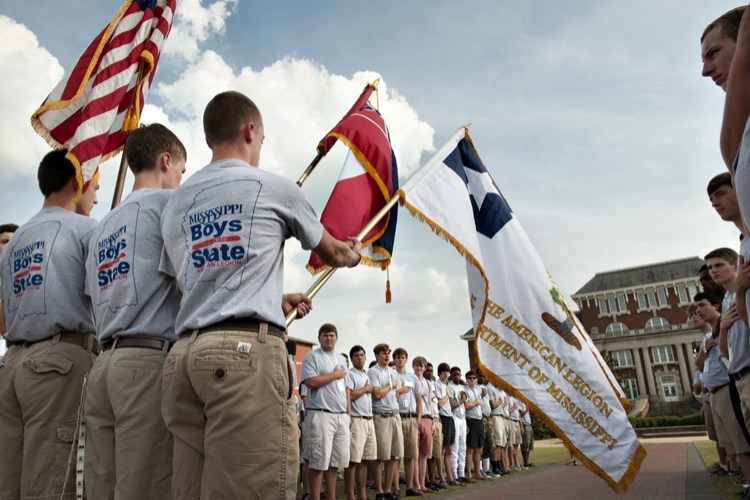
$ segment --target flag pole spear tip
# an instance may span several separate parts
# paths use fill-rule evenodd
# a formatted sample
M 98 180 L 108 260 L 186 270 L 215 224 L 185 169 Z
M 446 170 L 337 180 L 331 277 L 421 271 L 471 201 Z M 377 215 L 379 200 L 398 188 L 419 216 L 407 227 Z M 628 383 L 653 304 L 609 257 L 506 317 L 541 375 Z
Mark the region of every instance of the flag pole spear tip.
M 380 82 L 381 78 L 379 76 L 377 79 L 372 82 L 373 83 L 368 84 L 368 86 L 371 86 L 377 89 L 378 86 Z
M 459 129 L 463 129 L 468 133 L 469 128 L 472 124 L 472 122 L 468 122 L 470 123 L 463 125 L 457 128 Z

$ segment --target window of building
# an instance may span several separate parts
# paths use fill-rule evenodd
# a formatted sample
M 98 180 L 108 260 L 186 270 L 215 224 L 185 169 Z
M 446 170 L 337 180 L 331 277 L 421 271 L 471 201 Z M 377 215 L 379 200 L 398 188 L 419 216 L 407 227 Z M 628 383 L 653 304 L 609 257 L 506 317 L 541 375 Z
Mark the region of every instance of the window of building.
M 677 289 L 679 300 L 681 304 L 689 302 L 687 291 L 684 285 L 678 285 Z
M 600 314 L 607 314 L 607 307 L 605 297 L 604 299 L 603 297 L 598 299 L 599 308 Z
M 607 326 L 604 334 L 608 337 L 614 337 L 625 336 L 629 334 L 629 330 L 627 326 L 620 322 L 614 322 Z
M 615 366 L 620 367 L 628 367 L 633 366 L 632 354 L 630 350 L 622 350 L 618 351 L 612 351 L 611 355 L 614 362 Z
M 619 310 L 621 313 L 627 311 L 627 307 L 625 295 L 618 295 L 617 297 Z
M 692 328 L 694 326 L 692 321 L 692 317 L 689 317 L 687 320 L 687 326 L 688 328 Z
M 645 296 L 643 292 L 637 292 L 638 307 L 639 309 L 643 309 L 647 308 Z
M 599 334 L 599 330 L 598 327 L 594 326 L 590 329 L 589 333 L 594 334 Z
M 695 285 L 689 284 L 687 288 L 688 288 L 688 301 L 689 301 L 693 300 L 694 296 L 698 293 L 697 289 Z
M 638 398 L 638 392 L 636 379 L 630 378 L 621 381 L 621 385 L 625 394 L 627 398 L 632 400 Z
M 648 320 L 645 326 L 646 333 L 652 333 L 669 330 L 671 325 L 664 319 L 660 317 L 655 317 Z
M 656 298 L 655 293 L 653 290 L 651 290 L 647 292 L 649 307 L 652 308 L 656 308 L 657 306 Z
M 616 305 L 616 301 L 615 297 L 611 297 L 608 299 L 609 311 L 611 313 L 615 313 L 617 312 Z
M 667 299 L 666 290 L 664 289 L 659 289 L 657 292 L 658 301 L 660 307 L 666 307 L 667 305 Z
M 669 363 L 674 362 L 674 354 L 671 346 L 660 346 L 656 347 L 652 347 L 651 350 L 652 356 L 655 364 L 665 363 Z

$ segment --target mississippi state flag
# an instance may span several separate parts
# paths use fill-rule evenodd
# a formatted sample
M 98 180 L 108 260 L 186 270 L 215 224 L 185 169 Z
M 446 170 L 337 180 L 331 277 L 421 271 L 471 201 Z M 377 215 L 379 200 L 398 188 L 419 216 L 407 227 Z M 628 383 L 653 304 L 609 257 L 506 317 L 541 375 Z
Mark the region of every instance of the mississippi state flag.
M 398 189 L 398 176 L 396 159 L 392 149 L 388 129 L 378 110 L 368 103 L 367 99 L 375 88 L 368 84 L 355 105 L 339 123 L 321 140 L 318 149 L 328 151 L 338 139 L 350 148 L 339 178 L 321 217 L 321 222 L 331 235 L 340 240 L 357 235 L 387 203 Z M 396 205 L 363 239 L 362 263 L 385 269 L 390 262 L 396 230 L 397 209 Z M 306 268 L 314 275 L 327 268 L 312 254 Z
M 67 158 L 76 166 L 79 196 L 98 175 L 98 165 L 119 153 L 122 149 L 128 132 L 136 127 L 150 87 L 160 55 L 171 28 L 177 0 L 126 0 L 113 19 L 93 41 L 31 117 L 32 126 L 51 146 L 58 149 L 68 148 Z

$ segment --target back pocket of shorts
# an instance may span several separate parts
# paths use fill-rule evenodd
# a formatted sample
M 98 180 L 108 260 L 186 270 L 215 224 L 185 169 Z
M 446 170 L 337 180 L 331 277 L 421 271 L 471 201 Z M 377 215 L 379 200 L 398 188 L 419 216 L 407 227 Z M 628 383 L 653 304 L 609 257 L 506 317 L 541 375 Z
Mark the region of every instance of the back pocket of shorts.
M 64 375 L 70 372 L 73 366 L 73 361 L 68 358 L 61 356 L 37 356 L 37 357 L 26 359 L 24 362 L 24 366 L 29 369 L 38 374 L 58 373 Z

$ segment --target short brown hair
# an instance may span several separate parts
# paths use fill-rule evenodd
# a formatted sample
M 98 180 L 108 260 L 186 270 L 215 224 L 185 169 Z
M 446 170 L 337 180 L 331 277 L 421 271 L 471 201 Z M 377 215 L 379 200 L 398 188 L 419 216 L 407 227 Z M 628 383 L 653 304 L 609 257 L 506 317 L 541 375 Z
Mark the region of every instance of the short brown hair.
M 733 9 L 720 16 L 706 27 L 700 39 L 701 43 L 703 42 L 708 33 L 712 31 L 715 27 L 720 27 L 723 35 L 730 38 L 736 42 L 737 40 L 740 23 L 746 7 L 744 5 Z
M 329 333 L 334 332 L 338 337 L 338 333 L 336 327 L 332 324 L 328 323 L 324 323 L 319 329 L 319 333 L 318 334 L 319 336 L 325 333 Z
M 729 264 L 733 265 L 737 264 L 738 256 L 737 252 L 730 248 L 724 247 L 713 250 L 704 257 L 704 259 L 706 262 L 710 259 L 716 258 L 720 258 L 728 262 Z
M 707 186 L 707 193 L 709 197 L 716 191 L 721 187 L 728 186 L 734 189 L 733 183 L 732 176 L 729 172 L 724 172 L 717 175 L 710 180 Z
M 130 169 L 135 174 L 154 169 L 158 158 L 161 154 L 168 153 L 176 160 L 187 159 L 186 148 L 176 135 L 164 125 L 157 123 L 147 125 L 143 124 L 131 132 L 128 136 L 125 147 L 126 158 Z
M 387 344 L 383 343 L 379 343 L 381 344 L 377 344 L 374 348 L 373 351 L 375 355 L 376 356 L 383 352 L 389 352 L 390 348 Z
M 413 359 L 412 366 L 420 365 L 421 366 L 425 368 L 427 367 L 427 362 L 425 358 L 421 356 L 418 356 Z
M 408 360 L 408 355 L 407 351 L 403 348 L 398 348 L 393 352 L 393 356 L 394 358 L 398 356 L 405 356 Z
M 10 232 L 11 233 L 15 233 L 15 232 L 19 227 L 18 225 L 11 223 L 7 223 L 9 224 L 4 224 L 0 225 L 0 233 Z
M 687 315 L 688 317 L 692 317 L 693 314 L 695 314 L 697 308 L 695 304 L 693 303 L 692 303 L 688 306 Z
M 262 125 L 261 114 L 255 103 L 242 93 L 234 91 L 227 91 L 216 95 L 206 106 L 203 117 L 204 132 L 207 140 L 211 145 L 232 143 L 237 140 L 240 129 L 246 124 L 251 122 L 258 126 Z

